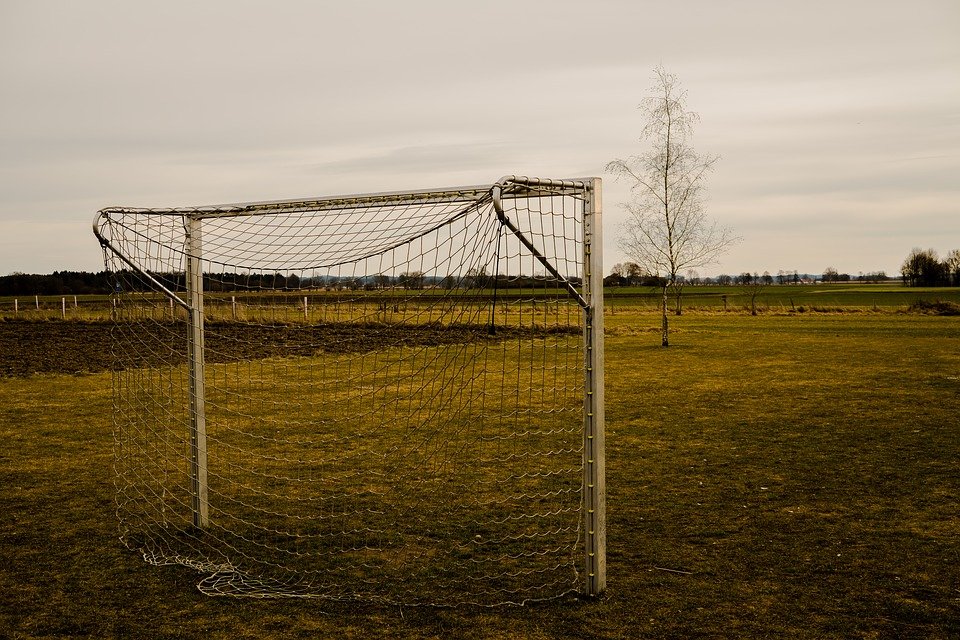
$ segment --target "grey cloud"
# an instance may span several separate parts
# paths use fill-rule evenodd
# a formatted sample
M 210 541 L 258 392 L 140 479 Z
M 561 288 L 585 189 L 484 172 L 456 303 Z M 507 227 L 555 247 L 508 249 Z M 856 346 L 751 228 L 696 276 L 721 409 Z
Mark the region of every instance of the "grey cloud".
M 865 269 L 898 261 L 889 248 L 907 239 L 907 229 L 943 229 L 934 238 L 960 246 L 960 234 L 942 218 L 955 202 L 960 142 L 960 39 L 955 38 L 960 11 L 953 0 L 895 3 L 810 1 L 801 5 L 744 0 L 653 5 L 632 0 L 560 1 L 493 0 L 480 6 L 430 0 L 250 4 L 219 1 L 143 3 L 91 0 L 81 3 L 6 2 L 0 10 L 0 222 L 8 240 L 34 250 L 1 252 L 0 271 L 96 266 L 96 244 L 83 235 L 93 208 L 109 204 L 197 204 L 486 182 L 506 173 L 597 175 L 609 159 L 635 154 L 640 125 L 636 110 L 658 61 L 679 75 L 702 119 L 695 143 L 700 150 L 724 156 L 710 183 L 709 212 L 748 239 L 729 259 L 729 267 L 753 268 L 780 260 L 800 264 L 802 246 L 832 248 L 829 221 L 852 234 L 870 210 L 881 212 L 888 240 L 855 250 Z M 627 197 L 625 185 L 606 181 L 607 237 L 614 238 L 623 214 L 617 204 Z M 43 252 L 29 220 L 51 224 Z M 624 259 L 611 242 L 605 254 L 610 263 Z M 899 211 L 925 222 L 910 227 Z

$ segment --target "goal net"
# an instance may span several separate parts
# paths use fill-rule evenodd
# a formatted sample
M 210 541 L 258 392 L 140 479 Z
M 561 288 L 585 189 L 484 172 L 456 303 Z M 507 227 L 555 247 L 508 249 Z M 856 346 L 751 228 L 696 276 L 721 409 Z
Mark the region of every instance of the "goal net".
M 204 593 L 264 597 L 312 597 L 408 604 L 519 603 L 571 593 L 598 594 L 605 585 L 602 346 L 602 286 L 599 179 L 554 180 L 508 177 L 490 186 L 172 209 L 110 208 L 99 211 L 93 224 L 114 282 L 114 431 L 117 505 L 122 541 L 153 564 L 182 564 L 205 574 L 198 586 Z

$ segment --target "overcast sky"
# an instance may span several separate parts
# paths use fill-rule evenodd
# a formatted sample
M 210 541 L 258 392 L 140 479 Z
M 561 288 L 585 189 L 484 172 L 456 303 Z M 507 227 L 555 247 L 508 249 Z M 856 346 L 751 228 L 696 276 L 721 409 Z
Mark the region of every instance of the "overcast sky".
M 559 177 L 603 176 L 607 267 L 626 258 L 615 245 L 628 191 L 602 172 L 607 161 L 641 151 L 638 105 L 652 84 L 652 69 L 659 64 L 678 76 L 701 120 L 693 141 L 698 151 L 723 157 L 708 183 L 708 213 L 744 239 L 705 274 L 796 270 L 820 274 L 828 265 L 852 274 L 882 269 L 893 276 L 912 247 L 934 248 L 942 254 L 960 246 L 960 3 L 956 0 L 705 1 L 583 0 L 460 2 L 456 0 L 361 1 L 26 1 L 0 0 L 0 273 L 102 268 L 101 254 L 90 228 L 95 210 L 114 205 L 165 207 L 490 183 L 507 174 Z

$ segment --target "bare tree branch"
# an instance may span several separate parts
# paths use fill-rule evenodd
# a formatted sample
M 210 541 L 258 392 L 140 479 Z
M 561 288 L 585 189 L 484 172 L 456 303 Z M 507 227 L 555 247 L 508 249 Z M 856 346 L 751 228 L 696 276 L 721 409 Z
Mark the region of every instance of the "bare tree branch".
M 663 279 L 662 324 L 662 345 L 669 345 L 669 328 L 667 316 L 667 291 L 672 291 L 676 297 L 676 313 L 680 313 L 681 278 L 677 278 L 682 271 L 705 267 L 715 262 L 723 252 L 740 240 L 727 228 L 709 222 L 704 211 L 702 196 L 707 176 L 719 160 L 717 156 L 701 156 L 688 144 L 700 116 L 687 108 L 687 92 L 681 89 L 677 77 L 658 66 L 655 70 L 655 84 L 638 107 L 645 121 L 641 141 L 649 145 L 647 151 L 624 160 L 616 159 L 606 165 L 606 171 L 630 182 L 633 200 L 625 205 L 628 215 L 619 244 L 621 249 L 641 267 Z

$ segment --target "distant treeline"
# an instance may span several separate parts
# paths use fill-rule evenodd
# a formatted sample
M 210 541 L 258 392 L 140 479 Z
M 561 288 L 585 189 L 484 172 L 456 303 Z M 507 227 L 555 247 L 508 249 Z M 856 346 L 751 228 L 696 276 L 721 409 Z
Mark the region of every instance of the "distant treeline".
M 768 270 L 761 273 L 743 272 L 735 275 L 723 274 L 713 277 L 700 277 L 696 271 L 691 270 L 685 275 L 678 275 L 677 280 L 682 285 L 720 285 L 725 286 L 736 285 L 811 284 L 817 282 L 850 282 L 879 283 L 891 280 L 883 271 L 872 272 L 855 276 L 844 273 L 838 273 L 836 269 L 829 267 L 821 274 L 812 274 L 781 270 L 774 276 Z M 614 264 L 610 274 L 604 278 L 604 285 L 611 287 L 636 286 L 661 287 L 666 283 L 666 279 L 647 271 L 637 264 L 632 262 Z
M 444 277 L 428 276 L 420 271 L 409 271 L 396 275 L 381 274 L 360 276 L 319 276 L 303 277 L 293 273 L 204 273 L 204 290 L 214 292 L 261 290 L 374 290 L 403 289 L 412 290 L 429 288 L 460 289 L 496 287 L 506 289 L 543 287 L 556 285 L 552 277 L 540 275 L 491 275 L 482 268 Z M 109 294 L 116 291 L 146 291 L 152 288 L 144 277 L 131 271 L 125 270 L 118 272 L 55 271 L 51 274 L 35 274 L 15 273 L 0 277 L 0 296 Z M 761 274 L 745 272 L 738 275 L 722 275 L 702 278 L 692 270 L 677 279 L 686 284 L 750 285 L 755 284 L 804 284 L 816 282 L 885 282 L 892 279 L 882 271 L 852 276 L 829 267 L 821 274 L 813 275 L 781 270 L 775 276 L 766 271 Z M 942 260 L 933 249 L 914 249 L 900 268 L 902 281 L 909 286 L 960 286 L 960 250 L 953 250 Z M 634 262 L 617 263 L 604 281 L 605 286 L 663 286 L 664 279 L 645 270 Z M 171 290 L 184 290 L 185 277 L 182 273 L 156 273 L 151 275 Z M 580 285 L 580 278 L 571 278 L 572 285 Z
M 955 249 L 949 252 L 945 258 L 941 260 L 935 250 L 931 249 L 923 250 L 915 247 L 904 262 L 901 268 L 902 276 L 905 283 L 912 286 L 960 286 L 960 250 Z
M 104 271 L 94 273 L 82 271 L 56 271 L 51 274 L 35 274 L 15 273 L 0 277 L 0 296 L 53 295 L 109 294 L 113 289 L 114 276 L 110 272 Z
M 535 276 L 489 275 L 482 269 L 469 269 L 465 274 L 441 277 L 427 276 L 422 271 L 408 271 L 396 276 L 384 274 L 361 276 L 322 276 L 302 277 L 294 273 L 204 273 L 204 290 L 211 292 L 238 292 L 255 290 L 298 291 L 307 289 L 320 290 L 363 290 L 370 291 L 395 289 L 416 290 L 430 288 L 454 289 L 498 287 L 503 289 L 532 288 L 556 285 L 553 277 Z M 116 272 L 58 271 L 48 275 L 16 273 L 0 277 L 0 296 L 108 294 L 121 291 L 147 291 L 155 288 L 141 275 L 129 270 Z M 185 274 L 176 273 L 151 273 L 151 276 L 173 291 L 185 289 Z M 572 277 L 571 282 L 577 286 L 582 280 Z
M 735 275 L 722 274 L 715 277 L 700 277 L 695 270 L 689 270 L 685 275 L 677 274 L 677 282 L 681 285 L 685 284 L 702 285 L 706 284 L 733 285 L 813 284 L 817 282 L 832 283 L 844 282 L 883 283 L 895 280 L 882 271 L 863 273 L 853 276 L 828 266 L 821 274 L 801 274 L 796 271 L 779 271 L 775 276 L 764 270 L 763 274 L 746 272 Z M 935 250 L 914 248 L 901 267 L 900 278 L 905 285 L 929 287 L 948 286 L 960 286 L 960 250 L 953 249 L 941 260 Z M 635 262 L 616 263 L 608 276 L 604 278 L 604 286 L 662 286 L 666 283 L 665 279 L 646 270 Z

